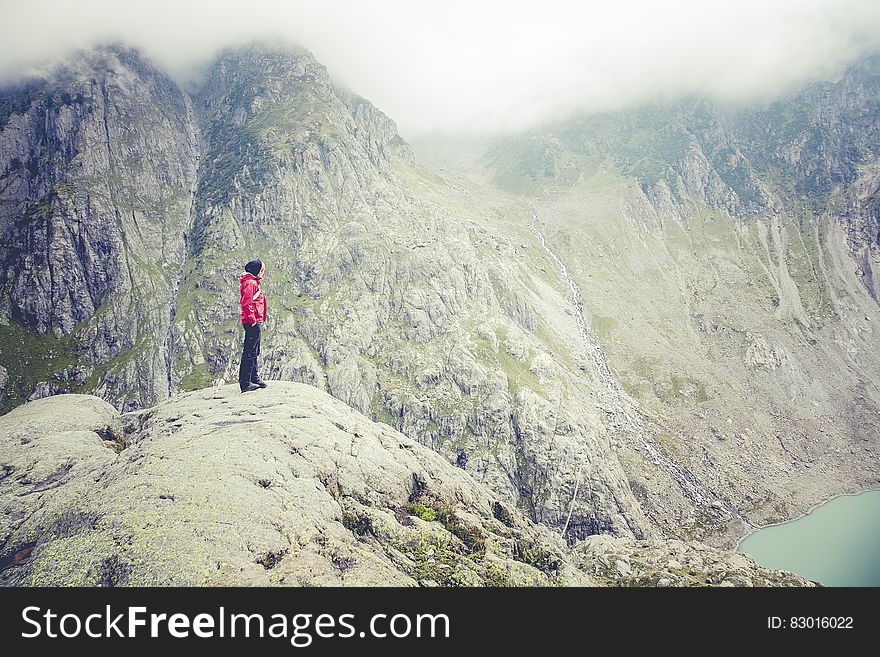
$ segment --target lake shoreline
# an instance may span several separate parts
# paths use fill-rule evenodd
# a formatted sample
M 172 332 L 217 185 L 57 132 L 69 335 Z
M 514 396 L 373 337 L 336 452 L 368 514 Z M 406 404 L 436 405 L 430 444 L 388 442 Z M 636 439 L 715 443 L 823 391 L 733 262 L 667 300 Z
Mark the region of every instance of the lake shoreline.
M 739 539 L 733 549 L 734 552 L 745 554 L 749 554 L 740 552 L 740 546 L 745 540 L 758 531 L 772 527 L 780 526 L 798 521 L 808 516 L 821 507 L 841 497 L 855 497 L 874 492 L 880 492 L 880 487 L 864 489 L 858 492 L 840 493 L 832 496 L 811 506 L 808 510 L 801 514 L 790 519 L 758 526 L 750 525 L 750 530 Z

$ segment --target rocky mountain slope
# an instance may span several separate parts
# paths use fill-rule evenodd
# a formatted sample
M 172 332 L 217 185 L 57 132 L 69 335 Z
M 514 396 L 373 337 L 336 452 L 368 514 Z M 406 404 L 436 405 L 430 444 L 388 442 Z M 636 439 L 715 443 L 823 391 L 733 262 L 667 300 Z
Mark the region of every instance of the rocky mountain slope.
M 55 392 L 95 392 L 125 411 L 165 398 L 169 389 L 195 389 L 235 375 L 240 347 L 236 278 L 244 262 L 258 256 L 269 264 L 263 287 L 272 301 L 262 357 L 264 376 L 310 383 L 442 453 L 537 520 L 567 528 L 572 540 L 601 530 L 642 537 L 652 532 L 615 456 L 610 437 L 576 367 L 555 357 L 539 304 L 565 305 L 564 295 L 533 289 L 528 264 L 511 258 L 506 240 L 483 226 L 474 209 L 440 202 L 432 189 L 446 185 L 413 163 L 410 148 L 398 137 L 393 123 L 365 100 L 333 85 L 324 67 L 302 49 L 253 46 L 221 52 L 196 90 L 186 94 L 135 52 L 119 47 L 102 48 L 77 60 L 78 77 L 65 68 L 49 73 L 28 97 L 7 92 L 18 104 L 7 114 L 4 135 L 23 122 L 30 142 L 44 144 L 30 159 L 35 170 L 54 155 L 55 98 L 67 93 L 78 104 L 77 89 L 97 75 L 111 103 L 148 105 L 141 124 L 120 111 L 89 113 L 85 95 L 82 112 L 97 122 L 98 142 L 78 131 L 49 197 L 71 193 L 97 228 L 119 226 L 119 240 L 93 235 L 88 243 L 108 251 L 99 258 L 75 243 L 65 249 L 76 261 L 65 267 L 37 249 L 33 266 L 23 270 L 16 262 L 31 249 L 28 236 L 39 224 L 21 220 L 41 201 L 22 186 L 21 204 L 11 209 L 5 230 L 15 247 L 4 251 L 10 301 L 44 288 L 33 278 L 60 270 L 90 282 L 95 260 L 115 265 L 99 305 L 55 310 L 58 325 L 41 324 L 12 305 L 7 312 L 7 339 L 0 348 L 7 373 L 7 406 Z M 178 205 L 162 207 L 150 198 L 169 233 L 150 232 L 137 210 L 128 211 L 140 191 L 113 187 L 114 181 L 181 196 Z M 117 153 L 106 174 L 89 178 L 109 187 L 107 206 L 97 206 L 93 191 L 71 175 L 107 149 Z M 185 173 L 170 169 L 162 158 L 137 146 L 140 142 L 173 146 L 187 162 Z M 75 233 L 80 223 L 47 205 L 44 221 Z M 113 320 L 112 351 L 100 326 Z M 23 361 L 16 358 L 22 339 L 29 349 Z M 8 161 L 26 156 L 8 147 Z M 162 105 L 166 98 L 178 100 L 179 107 Z M 155 99 L 147 92 L 154 88 L 166 94 Z M 170 133 L 157 116 L 175 124 Z M 28 166 L 15 175 L 27 178 Z
M 880 481 L 878 458 L 880 419 L 878 306 L 873 278 L 879 253 L 877 116 L 880 111 L 880 58 L 867 59 L 835 81 L 813 85 L 796 96 L 759 108 L 724 108 L 702 99 L 574 119 L 481 146 L 425 144 L 421 152 L 432 153 L 433 165 L 479 200 L 496 190 L 490 204 L 519 214 L 519 225 L 533 221 L 546 246 L 536 264 L 550 271 L 565 265 L 569 280 L 558 282 L 580 297 L 586 323 L 619 383 L 620 392 L 649 424 L 656 448 L 716 494 L 723 508 L 737 510 L 726 531 L 739 532 L 739 522 L 760 524 L 790 518 L 833 495 L 877 486 Z M 652 476 L 642 476 L 644 453 L 620 456 L 645 508 L 668 495 Z
M 571 121 L 454 154 L 409 147 L 391 120 L 364 99 L 337 86 L 310 53 L 297 47 L 252 44 L 218 53 L 199 82 L 184 90 L 135 51 L 119 46 L 97 48 L 0 94 L 0 226 L 3 234 L 0 321 L 0 378 L 3 408 L 62 392 L 97 394 L 121 411 L 136 412 L 179 391 L 205 389 L 235 376 L 241 339 L 237 307 L 237 277 L 244 262 L 258 256 L 268 264 L 264 285 L 270 304 L 261 360 L 265 377 L 308 384 L 434 450 L 489 490 L 498 502 L 574 543 L 603 532 L 632 540 L 673 536 L 730 546 L 750 525 L 789 517 L 832 494 L 877 485 L 878 359 L 875 244 L 877 83 L 872 61 L 839 81 L 768 109 L 734 113 L 699 101 Z
M 60 395 L 25 404 L 0 419 L 0 524 L 0 585 L 384 585 L 416 586 L 601 585 L 808 585 L 796 575 L 757 567 L 750 559 L 697 545 L 637 542 L 603 536 L 570 550 L 558 533 L 533 523 L 442 457 L 384 424 L 376 423 L 320 390 L 303 384 L 276 382 L 268 389 L 244 396 L 232 384 L 179 395 L 155 407 L 120 415 L 111 405 L 94 396 Z

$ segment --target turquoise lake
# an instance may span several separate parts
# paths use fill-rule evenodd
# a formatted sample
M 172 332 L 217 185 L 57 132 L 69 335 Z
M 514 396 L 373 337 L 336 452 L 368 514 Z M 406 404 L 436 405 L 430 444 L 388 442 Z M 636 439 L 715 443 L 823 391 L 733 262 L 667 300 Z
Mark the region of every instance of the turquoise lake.
M 738 547 L 739 552 L 749 553 L 760 564 L 768 568 L 789 570 L 828 586 L 880 586 L 880 490 L 852 496 L 841 496 L 833 499 L 801 518 L 779 525 L 763 528 L 748 536 Z

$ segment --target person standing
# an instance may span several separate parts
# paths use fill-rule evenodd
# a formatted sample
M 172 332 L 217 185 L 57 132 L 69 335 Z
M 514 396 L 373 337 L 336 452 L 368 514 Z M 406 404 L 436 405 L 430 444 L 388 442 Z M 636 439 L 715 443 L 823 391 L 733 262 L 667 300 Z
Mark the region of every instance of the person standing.
M 257 259 L 249 262 L 244 266 L 245 272 L 240 275 L 240 288 L 241 320 L 244 330 L 244 340 L 239 375 L 239 382 L 242 393 L 268 387 L 258 374 L 257 358 L 260 353 L 261 328 L 267 317 L 267 300 L 260 287 L 260 283 L 265 267 L 261 260 Z

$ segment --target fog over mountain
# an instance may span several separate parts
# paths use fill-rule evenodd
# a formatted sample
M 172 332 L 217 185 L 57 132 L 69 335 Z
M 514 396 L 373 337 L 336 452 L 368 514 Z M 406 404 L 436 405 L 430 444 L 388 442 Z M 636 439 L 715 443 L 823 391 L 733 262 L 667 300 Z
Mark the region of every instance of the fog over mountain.
M 335 79 L 370 99 L 397 122 L 405 139 L 427 132 L 493 132 L 518 130 L 580 111 L 617 110 L 660 97 L 674 99 L 687 94 L 702 94 L 723 102 L 764 102 L 789 94 L 811 80 L 833 79 L 861 56 L 880 48 L 880 4 L 867 0 L 792 0 L 720 2 L 626 0 L 614 3 L 555 0 L 544 2 L 470 2 L 416 3 L 393 0 L 357 2 L 199 1 L 182 3 L 163 0 L 142 4 L 89 0 L 74 3 L 43 0 L 25 2 L 4 0 L 0 42 L 0 77 L 9 78 L 42 61 L 60 56 L 70 49 L 115 40 L 138 47 L 177 78 L 191 77 L 193 66 L 205 63 L 220 47 L 257 38 L 281 38 L 300 42 L 328 67 Z

